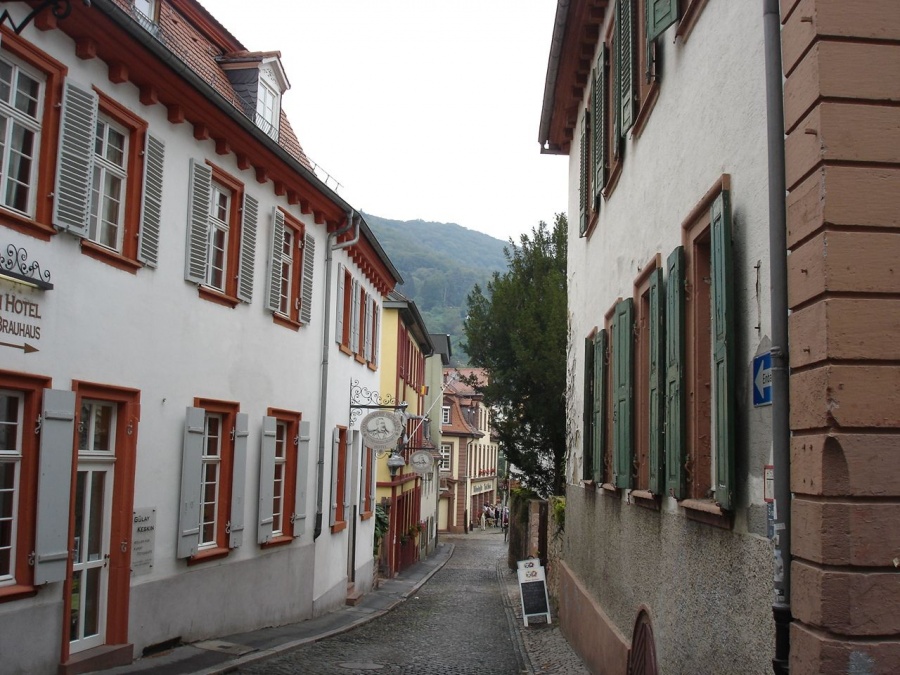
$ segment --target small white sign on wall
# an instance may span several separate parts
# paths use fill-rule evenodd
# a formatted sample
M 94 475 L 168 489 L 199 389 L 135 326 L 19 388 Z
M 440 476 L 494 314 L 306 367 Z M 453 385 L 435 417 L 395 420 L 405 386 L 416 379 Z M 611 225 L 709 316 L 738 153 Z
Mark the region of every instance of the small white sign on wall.
M 133 519 L 131 567 L 132 577 L 152 573 L 155 539 L 155 524 L 156 512 L 155 508 L 142 508 L 133 510 Z

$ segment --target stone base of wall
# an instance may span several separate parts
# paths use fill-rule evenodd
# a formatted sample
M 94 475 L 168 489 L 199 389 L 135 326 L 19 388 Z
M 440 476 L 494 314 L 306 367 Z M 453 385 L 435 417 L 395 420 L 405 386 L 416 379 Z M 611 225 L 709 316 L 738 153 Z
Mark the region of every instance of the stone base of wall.
M 900 643 L 893 641 L 882 641 L 867 639 L 860 641 L 841 639 L 811 630 L 795 621 L 791 625 L 791 647 L 790 670 L 791 675 L 815 675 L 857 673 L 868 675 L 886 675 L 900 673 Z
M 571 646 L 593 672 L 609 675 L 626 675 L 628 671 L 628 663 L 630 643 L 615 626 L 600 606 L 590 595 L 563 560 L 558 560 L 556 564 L 558 576 L 559 604 L 559 619 L 562 632 Z

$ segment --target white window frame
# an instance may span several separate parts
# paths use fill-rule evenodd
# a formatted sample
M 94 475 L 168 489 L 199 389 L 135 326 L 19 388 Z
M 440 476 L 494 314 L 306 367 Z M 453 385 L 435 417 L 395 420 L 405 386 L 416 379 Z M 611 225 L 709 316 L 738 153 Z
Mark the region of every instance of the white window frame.
M 442 471 L 451 471 L 452 444 L 441 444 L 440 446 L 440 464 L 439 469 Z
M 297 299 L 292 297 L 294 273 L 294 250 L 296 243 L 297 233 L 291 226 L 284 225 L 282 247 L 279 260 L 280 268 L 280 291 L 278 312 L 288 317 L 292 317 L 292 300 L 296 305 Z
M 106 248 L 121 252 L 125 226 L 125 215 L 128 180 L 127 168 L 130 149 L 129 144 L 130 132 L 102 113 L 97 120 L 94 146 L 91 206 L 89 217 L 88 239 Z M 108 158 L 110 133 L 118 133 L 122 138 L 123 145 L 120 165 Z M 107 216 L 107 205 L 118 202 L 115 220 L 107 220 L 101 216 Z M 106 177 L 118 180 L 118 193 L 114 195 L 108 192 Z M 110 243 L 107 236 L 108 230 L 115 228 L 114 242 Z
M 79 423 L 76 429 L 78 442 L 78 452 L 80 457 L 115 457 L 118 406 L 113 402 L 106 400 L 82 399 Z M 110 414 L 108 428 L 108 443 L 106 448 L 98 449 L 94 447 L 97 437 L 97 412 L 102 409 L 108 409 Z
M 228 292 L 227 276 L 229 272 L 229 241 L 230 219 L 233 195 L 232 190 L 213 180 L 210 189 L 209 219 L 206 272 L 206 285 L 221 292 Z M 219 197 L 224 197 L 224 219 L 220 218 L 220 213 L 223 209 Z M 221 254 L 221 262 L 217 260 L 217 254 Z M 217 271 L 221 276 L 217 281 Z
M 148 19 L 154 22 L 156 21 L 157 13 L 157 0 L 132 0 L 135 10 Z
M 450 424 L 450 406 L 442 406 L 441 412 L 442 416 L 441 423 L 444 424 Z
M 212 413 L 206 412 L 204 421 L 203 446 L 201 459 L 200 528 L 200 538 L 198 550 L 215 548 L 219 545 L 217 539 L 218 529 L 218 515 L 220 498 L 221 468 L 223 445 L 223 435 L 225 431 L 225 415 L 218 413 Z M 206 487 L 211 484 L 215 486 L 212 502 L 206 501 Z M 212 435 L 210 431 L 210 422 L 213 418 L 218 421 L 218 435 Z M 204 512 L 209 504 L 213 505 L 211 521 L 204 521 Z M 207 480 L 207 473 L 211 467 L 214 472 L 214 481 Z M 211 538 L 205 538 L 205 532 L 211 526 Z M 214 441 L 214 453 L 210 453 L 211 441 Z
M 25 401 L 24 393 L 5 389 L 0 391 L 0 395 L 16 399 L 18 403 L 15 421 L 6 424 L 14 424 L 16 429 L 14 447 L 8 448 L 0 448 L 0 464 L 12 465 L 14 473 L 11 487 L 7 488 L 0 487 L 0 495 L 11 492 L 11 512 L 7 515 L 0 513 L 0 522 L 10 522 L 10 541 L 8 546 L 0 546 L 0 551 L 6 551 L 8 556 L 8 568 L 5 572 L 0 567 L 0 586 L 16 584 L 16 546 L 18 535 L 18 524 L 20 493 L 20 480 L 23 455 L 22 450 L 22 444 Z
M 284 536 L 285 518 L 291 515 L 286 512 L 285 493 L 287 476 L 286 472 L 288 455 L 288 444 L 290 440 L 288 436 L 288 424 L 280 419 L 276 424 L 273 490 L 273 526 L 272 537 Z
M 31 217 L 35 214 L 37 179 L 41 141 L 41 126 L 46 78 L 5 52 L 0 57 L 0 62 L 10 67 L 10 97 L 15 96 L 18 91 L 19 76 L 24 76 L 34 81 L 37 85 L 34 115 L 30 115 L 9 102 L 0 100 L 0 117 L 6 121 L 0 139 L 3 146 L 3 153 L 0 157 L 0 208 Z M 12 153 L 27 157 L 30 164 L 30 170 L 24 186 L 27 191 L 25 208 L 21 209 L 7 203 L 7 196 L 11 182 L 15 182 L 9 171 Z M 32 134 L 31 156 L 24 155 L 12 142 L 16 129 L 23 129 Z
M 257 117 L 257 125 L 268 135 L 276 141 L 278 138 L 278 117 L 280 113 L 279 106 L 279 101 L 280 95 L 275 89 L 264 80 L 263 73 L 260 72 L 256 111 Z

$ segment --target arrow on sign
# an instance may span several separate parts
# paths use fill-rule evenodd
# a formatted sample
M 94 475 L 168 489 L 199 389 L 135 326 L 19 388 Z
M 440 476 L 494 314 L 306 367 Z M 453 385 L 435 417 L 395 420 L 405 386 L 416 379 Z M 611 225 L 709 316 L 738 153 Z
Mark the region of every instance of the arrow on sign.
M 771 354 L 768 352 L 754 357 L 753 399 L 754 406 L 770 405 L 772 402 L 772 383 Z
M 758 369 L 754 379 L 755 385 L 761 399 L 764 397 L 764 391 L 769 385 L 765 380 L 764 374 L 765 370 L 765 365 L 764 361 L 760 360 Z
M 0 346 L 5 346 L 23 350 L 24 353 L 31 353 L 39 351 L 37 348 L 27 343 L 19 344 L 10 343 L 4 342 L 0 342 Z

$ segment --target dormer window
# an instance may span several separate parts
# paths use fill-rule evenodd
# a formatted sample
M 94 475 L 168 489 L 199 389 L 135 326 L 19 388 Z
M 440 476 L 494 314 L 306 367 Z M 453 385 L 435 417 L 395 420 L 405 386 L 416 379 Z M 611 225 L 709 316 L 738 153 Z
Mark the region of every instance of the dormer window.
M 156 21 L 157 4 L 156 0 L 134 0 L 135 9 L 148 19 L 154 22 Z
M 242 104 L 244 114 L 252 120 L 254 124 L 278 143 L 281 108 L 281 96 L 290 87 L 281 64 L 279 52 L 250 52 L 242 51 L 223 55 L 217 59 Z
M 159 0 L 133 0 L 134 18 L 149 32 L 155 36 L 158 34 Z

